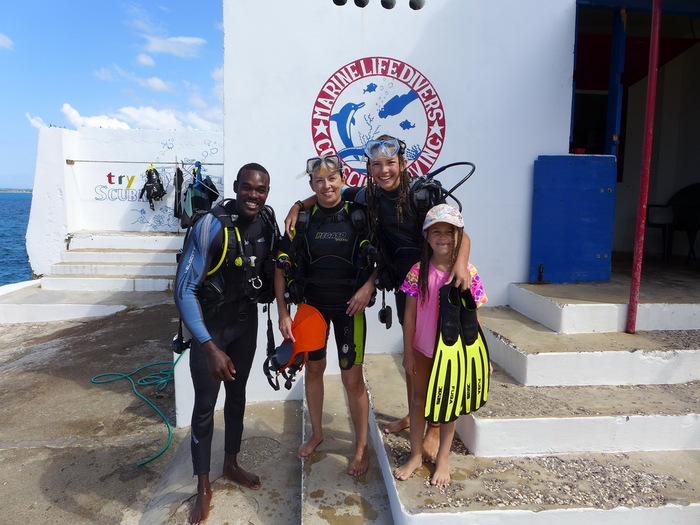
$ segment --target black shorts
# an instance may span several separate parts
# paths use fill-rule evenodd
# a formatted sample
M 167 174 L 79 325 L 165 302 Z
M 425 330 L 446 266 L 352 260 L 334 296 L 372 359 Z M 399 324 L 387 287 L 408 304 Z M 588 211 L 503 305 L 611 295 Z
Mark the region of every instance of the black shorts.
M 340 368 L 346 370 L 357 364 L 361 365 L 364 361 L 364 349 L 366 341 L 366 318 L 364 312 L 350 316 L 342 312 L 340 313 L 336 310 L 332 311 L 317 307 L 328 324 L 328 329 L 326 333 L 326 345 L 322 348 L 308 353 L 308 361 L 318 361 L 324 359 L 327 354 L 327 343 L 331 325 L 333 326 L 338 353 Z

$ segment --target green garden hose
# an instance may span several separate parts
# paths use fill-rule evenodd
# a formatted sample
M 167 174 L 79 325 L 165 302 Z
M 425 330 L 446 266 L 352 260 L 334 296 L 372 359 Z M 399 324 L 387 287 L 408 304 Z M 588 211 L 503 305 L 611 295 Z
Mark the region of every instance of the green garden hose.
M 160 415 L 167 427 L 168 431 L 168 439 L 166 444 L 163 449 L 154 456 L 146 460 L 137 463 L 137 466 L 141 466 L 157 458 L 167 450 L 172 441 L 173 432 L 172 427 L 167 418 L 153 403 L 138 391 L 137 385 L 157 385 L 157 390 L 161 390 L 165 389 L 170 381 L 174 380 L 174 371 L 175 367 L 186 351 L 181 353 L 172 365 L 166 368 L 148 375 L 134 382 L 132 376 L 144 369 L 154 366 L 171 364 L 171 361 L 164 361 L 148 364 L 141 367 L 128 374 L 124 374 L 115 372 L 105 373 L 94 376 L 91 381 L 96 384 L 106 383 L 122 379 L 128 379 L 132 386 L 134 393 L 149 405 Z M 106 378 L 108 375 L 113 377 Z

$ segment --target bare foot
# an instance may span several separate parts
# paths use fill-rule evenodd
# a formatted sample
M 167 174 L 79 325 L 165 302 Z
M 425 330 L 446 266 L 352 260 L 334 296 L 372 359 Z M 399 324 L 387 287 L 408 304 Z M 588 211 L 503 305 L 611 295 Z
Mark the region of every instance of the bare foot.
M 430 481 L 431 485 L 441 487 L 449 485 L 451 478 L 449 470 L 449 461 L 436 461 L 436 467 L 432 477 Z
M 427 461 L 435 461 L 439 448 L 440 430 L 439 426 L 432 426 L 428 425 L 426 431 L 422 446 L 422 451 L 423 459 Z
M 298 458 L 306 458 L 310 456 L 315 450 L 318 445 L 323 442 L 323 437 L 319 437 L 312 435 L 309 439 L 300 446 L 298 450 Z
M 368 448 L 366 445 L 356 450 L 355 454 L 348 467 L 347 472 L 349 475 L 355 477 L 363 475 L 368 469 L 369 465 L 369 453 Z
M 212 496 L 208 475 L 205 480 L 200 476 L 198 483 L 198 488 L 196 500 L 189 516 L 189 523 L 193 525 L 205 525 L 209 515 Z
M 232 454 L 226 454 L 224 463 L 223 474 L 225 478 L 240 484 L 252 490 L 258 490 L 261 485 L 260 479 L 257 475 L 248 472 L 243 469 L 237 464 L 236 455 Z
M 392 434 L 400 432 L 410 426 L 409 417 L 408 415 L 403 418 L 395 421 L 384 426 L 383 430 L 385 434 Z
M 412 474 L 415 470 L 422 466 L 422 456 L 418 455 L 414 456 L 410 456 L 408 460 L 402 465 L 396 468 L 393 473 L 394 476 L 397 480 L 402 481 L 407 480 Z

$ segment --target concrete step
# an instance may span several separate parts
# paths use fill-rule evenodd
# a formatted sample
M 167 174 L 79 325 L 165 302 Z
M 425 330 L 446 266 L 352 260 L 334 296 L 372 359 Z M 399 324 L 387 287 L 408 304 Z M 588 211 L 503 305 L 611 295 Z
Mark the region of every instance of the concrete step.
M 461 525 L 466 523 L 486 525 L 656 525 L 668 523 L 690 525 L 700 521 L 700 506 L 697 489 L 700 479 L 697 468 L 691 466 L 700 463 L 700 452 L 677 452 L 541 456 L 522 458 L 479 458 L 470 454 L 456 441 L 450 458 L 452 482 L 444 488 L 431 487 L 429 480 L 434 466 L 427 462 L 406 481 L 388 480 L 390 496 L 394 492 L 397 503 L 393 516 L 395 525 L 432 524 Z M 389 472 L 405 459 L 406 437 L 389 435 L 386 439 L 387 459 L 386 468 Z
M 308 525 L 332 523 L 371 524 L 383 525 L 392 523 L 391 513 L 382 474 L 375 451 L 371 450 L 370 467 L 367 473 L 355 478 L 346 473 L 348 462 L 354 451 L 354 435 L 341 377 L 337 374 L 326 374 L 324 378 L 325 391 L 323 417 L 324 440 L 309 458 L 303 460 L 302 475 L 302 523 Z M 304 402 L 303 440 L 307 439 L 311 431 L 306 403 Z
M 629 282 L 613 282 L 609 283 L 550 284 L 510 283 L 509 288 L 509 305 L 517 311 L 556 332 L 564 333 L 625 332 L 629 294 Z M 654 294 L 640 295 L 637 314 L 636 329 L 644 331 L 657 330 L 693 330 L 700 329 L 700 298 L 692 296 L 680 281 L 676 283 L 665 283 L 661 291 L 654 290 Z
M 535 387 L 520 385 L 496 365 L 489 392 L 489 401 L 476 414 L 461 417 L 456 428 L 469 450 L 477 456 L 519 456 L 587 452 L 614 452 L 700 449 L 700 381 L 671 385 L 589 386 Z M 401 358 L 399 354 L 371 356 L 372 366 L 384 370 L 383 385 L 370 384 L 374 398 L 405 390 L 403 379 L 400 374 Z
M 176 258 L 177 250 L 163 250 L 155 251 L 146 249 L 138 250 L 128 250 L 106 249 L 97 250 L 87 249 L 72 249 L 68 251 L 61 252 L 61 262 L 66 263 L 78 264 L 99 263 L 117 263 L 140 264 L 156 263 L 163 264 L 176 264 Z
M 700 450 L 700 382 L 665 385 L 594 386 L 568 386 L 536 387 L 520 385 L 496 366 L 491 382 L 488 402 L 477 413 L 459 418 L 457 431 L 468 450 L 477 457 L 503 457 L 574 453 L 612 453 L 646 451 Z
M 74 275 L 69 277 L 65 276 L 46 276 L 42 278 L 41 287 L 46 290 L 77 291 L 99 291 L 104 292 L 108 291 L 121 292 L 160 292 L 164 291 L 172 292 L 174 283 L 174 278 L 120 275 L 108 276 Z
M 560 385 L 621 385 L 682 383 L 700 379 L 700 331 L 640 332 L 633 334 L 618 332 L 575 334 L 556 333 L 539 323 L 507 307 L 486 307 L 479 309 L 492 361 L 497 363 L 520 384 L 535 386 Z
M 82 231 L 72 233 L 66 244 L 67 248 L 61 255 L 61 262 L 51 266 L 51 275 L 45 276 L 41 286 L 47 290 L 122 291 L 172 291 L 177 264 L 176 255 L 182 245 L 184 235 L 171 233 L 131 232 L 104 232 Z
M 138 250 L 146 248 L 153 250 L 179 250 L 182 246 L 185 233 L 143 232 L 92 231 L 78 231 L 69 234 L 66 244 L 66 249 L 70 251 L 78 249 L 89 249 L 94 250 L 105 249 Z
M 121 275 L 148 277 L 159 277 L 174 278 L 177 266 L 175 262 L 162 263 L 148 262 L 143 263 L 125 262 L 104 262 L 78 263 L 72 262 L 70 263 L 60 263 L 52 265 L 51 270 L 51 276 L 55 277 L 64 276 L 84 276 L 95 277 Z
M 584 420 L 583 425 L 565 435 L 564 439 L 580 434 L 579 443 L 587 436 L 595 443 L 601 440 L 590 435 L 599 432 L 600 419 L 614 420 L 619 424 L 628 424 L 627 415 L 663 414 L 653 419 L 652 432 L 663 423 L 663 418 L 677 418 L 692 426 L 687 435 L 696 449 L 698 442 L 698 384 L 677 385 L 663 397 L 663 388 L 653 387 L 649 390 L 627 388 L 627 395 L 620 389 L 592 387 L 563 387 L 559 388 L 519 387 L 497 368 L 488 402 L 475 416 L 463 416 L 457 423 L 461 428 L 466 420 L 486 420 L 487 416 L 507 415 L 510 420 L 519 420 L 518 426 L 503 425 L 504 418 L 485 431 L 477 427 L 477 434 L 483 431 L 496 449 L 503 440 L 507 454 L 499 457 L 482 457 L 471 446 L 482 447 L 487 444 L 466 445 L 456 435 L 450 460 L 452 483 L 446 488 L 432 488 L 429 483 L 433 465 L 425 462 L 408 481 L 396 482 L 391 472 L 406 460 L 410 447 L 407 429 L 393 436 L 382 433 L 382 425 L 406 414 L 405 388 L 400 355 L 373 354 L 366 357 L 366 371 L 372 399 L 372 414 L 376 423 L 370 426 L 390 499 L 394 523 L 451 523 L 508 524 L 616 524 L 696 523 L 700 516 L 700 451 L 692 450 L 603 453 L 599 451 L 574 454 L 554 454 L 555 450 L 529 455 L 519 455 L 520 441 L 533 442 L 527 431 L 541 424 L 542 414 L 548 414 L 550 428 L 539 433 L 539 439 L 549 443 L 561 441 L 550 421 L 569 418 L 575 428 L 577 420 Z
M 134 292 L 53 290 L 42 288 L 43 279 L 0 287 L 0 323 L 31 323 L 59 321 L 105 316 L 129 308 L 137 308 L 160 304 L 173 304 L 172 292 Z

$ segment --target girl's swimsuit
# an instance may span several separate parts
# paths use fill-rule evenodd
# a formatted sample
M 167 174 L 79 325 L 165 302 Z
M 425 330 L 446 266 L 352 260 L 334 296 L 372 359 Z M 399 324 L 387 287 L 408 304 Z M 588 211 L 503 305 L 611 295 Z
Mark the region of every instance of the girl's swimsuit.
M 428 294 L 424 303 L 421 299 L 418 282 L 420 263 L 416 263 L 410 270 L 400 288 L 401 291 L 417 299 L 417 319 L 414 343 L 414 348 L 429 358 L 433 358 L 439 310 L 439 289 L 445 284 L 450 272 L 442 272 L 430 264 L 428 276 Z M 487 297 L 482 283 L 475 267 L 470 262 L 468 267 L 471 278 L 471 292 L 478 307 L 487 302 Z

